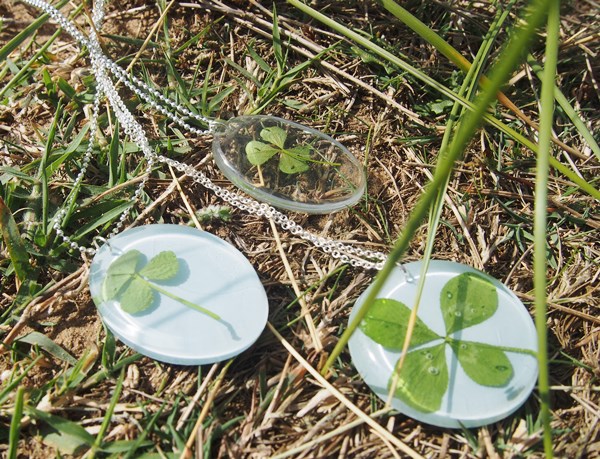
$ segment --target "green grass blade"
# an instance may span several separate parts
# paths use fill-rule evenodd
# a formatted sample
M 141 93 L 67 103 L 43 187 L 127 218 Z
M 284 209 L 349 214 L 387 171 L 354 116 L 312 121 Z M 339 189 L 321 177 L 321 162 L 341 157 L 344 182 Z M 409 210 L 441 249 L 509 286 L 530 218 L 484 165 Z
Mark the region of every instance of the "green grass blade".
M 17 74 L 13 76 L 9 82 L 0 90 L 0 98 L 2 98 L 6 92 L 20 81 L 25 75 L 29 70 L 32 65 L 37 62 L 40 57 L 44 54 L 50 46 L 55 40 L 62 32 L 61 30 L 57 30 L 47 41 L 45 41 L 41 48 L 35 53 L 33 57 L 26 62 L 21 68 Z
M 22 283 L 32 274 L 32 270 L 29 259 L 29 255 L 19 232 L 17 225 L 9 208 L 5 205 L 4 201 L 0 196 L 0 230 L 17 278 Z
M 103 32 L 102 36 L 108 39 L 112 42 L 123 43 L 127 45 L 131 45 L 133 47 L 138 48 L 145 44 L 148 49 L 156 49 L 161 47 L 159 43 L 151 40 L 147 41 L 141 39 L 130 37 L 114 34 Z
M 77 240 L 95 229 L 110 222 L 114 219 L 118 217 L 127 209 L 132 207 L 133 203 L 130 201 L 126 201 L 117 205 L 104 213 L 100 214 L 98 218 L 90 221 L 81 227 L 72 237 L 73 240 Z
M 116 363 L 109 369 L 100 370 L 95 373 L 86 380 L 81 387 L 84 389 L 88 389 L 92 387 L 107 378 L 112 374 L 122 368 L 126 367 L 130 364 L 135 362 L 143 357 L 142 354 L 137 353 L 132 355 L 124 357 Z
M 20 426 L 23 410 L 24 389 L 22 386 L 18 388 L 15 399 L 15 404 L 12 416 L 9 433 L 8 459 L 17 459 L 18 451 L 18 445 Z
M 42 15 L 5 44 L 0 50 L 0 62 L 5 61 L 7 57 L 38 29 L 44 24 L 45 24 L 49 17 L 46 13 Z M 69 2 L 69 0 L 61 0 L 56 6 L 57 10 L 61 8 Z
M 27 334 L 17 339 L 16 341 L 32 345 L 37 346 L 47 352 L 51 355 L 72 365 L 77 365 L 77 360 L 73 356 L 45 335 L 35 331 Z
M 554 108 L 554 92 L 560 32 L 560 0 L 550 0 L 548 7 L 548 24 L 546 35 L 545 66 L 542 77 L 539 147 L 537 158 L 534 213 L 534 268 L 535 320 L 538 338 L 539 390 L 541 402 L 541 417 L 544 433 L 544 451 L 547 458 L 553 458 L 553 448 L 550 422 L 551 418 L 547 344 L 547 295 L 546 290 L 547 286 L 546 275 L 547 266 L 546 253 L 547 223 L 547 191 Z
M 40 180 L 42 197 L 42 212 L 41 221 L 44 236 L 48 234 L 48 216 L 49 194 L 48 190 L 49 186 L 48 179 L 48 173 L 47 166 L 49 162 L 49 158 L 53 149 L 54 141 L 58 127 L 59 121 L 62 116 L 63 109 L 61 102 L 57 107 L 53 121 L 49 131 L 45 149 L 42 156 L 39 167 L 38 179 Z
M 312 8 L 299 0 L 286 0 L 292 5 L 329 27 L 380 57 L 384 59 L 419 79 L 426 84 L 453 100 L 455 100 L 472 108 L 472 104 L 445 86 L 424 73 L 420 70 L 401 59 L 397 56 L 377 45 L 362 35 L 349 29 Z
M 89 129 L 90 124 L 86 124 L 81 130 L 73 139 L 69 145 L 63 150 L 60 148 L 56 149 L 59 154 L 51 155 L 51 161 L 47 167 L 48 175 L 52 175 L 67 161 L 77 154 L 77 151 L 80 147 Z M 73 119 L 77 119 L 74 116 Z
M 89 433 L 80 425 L 74 422 L 53 414 L 48 413 L 29 406 L 25 407 L 25 411 L 28 415 L 45 423 L 64 436 L 67 437 L 80 447 L 86 446 L 91 447 L 94 441 L 94 437 Z
M 434 246 L 435 238 L 439 224 L 450 177 L 449 175 L 441 188 L 430 210 L 427 237 L 424 253 L 422 258 L 423 262 L 416 290 L 415 298 L 407 327 L 408 329 L 402 350 L 400 359 L 396 363 L 388 394 L 390 402 L 396 391 L 400 379 L 400 375 L 411 341 L 413 330 L 417 320 L 419 307 L 428 269 Z M 508 9 L 503 14 L 499 12 L 483 42 L 472 65 L 470 64 L 465 78 L 459 91 L 459 95 L 466 96 L 470 101 L 475 93 L 478 81 L 484 65 L 491 51 L 491 47 L 508 15 Z M 440 148 L 438 157 L 445 157 L 452 135 L 455 131 L 456 124 L 455 120 L 460 119 L 466 114 L 466 108 L 455 102 L 450 113 Z
M 29 373 L 30 370 L 36 366 L 41 358 L 41 356 L 38 356 L 27 366 L 19 376 L 5 386 L 0 392 L 0 406 L 4 403 L 11 393 Z
M 261 56 L 254 48 L 254 43 L 252 43 L 247 46 L 247 51 L 251 58 L 255 61 L 259 68 L 267 74 L 273 74 L 272 68 Z
M 109 177 L 108 186 L 111 187 L 115 186 L 118 182 L 120 177 L 119 170 L 120 161 L 119 160 L 119 150 L 121 145 L 120 140 L 120 126 L 119 121 L 117 118 L 114 122 L 114 127 L 111 140 L 108 151 L 109 167 Z M 90 136 L 90 142 L 92 137 Z M 91 133 L 92 135 L 95 133 Z
M 92 450 L 92 458 L 94 457 L 95 451 L 101 447 L 102 441 L 110 424 L 114 410 L 121 394 L 125 374 L 125 370 L 123 367 L 120 374 L 117 383 L 112 395 L 110 403 L 106 411 L 104 418 L 93 445 Z
M 211 27 L 213 27 L 218 23 L 222 21 L 222 18 L 214 22 L 209 25 L 205 26 L 200 32 L 190 38 L 180 46 L 172 52 L 173 56 L 177 56 L 187 49 L 197 44 L 200 39 L 205 37 L 210 30 Z
M 210 84 L 210 78 L 212 71 L 213 60 L 211 55 L 211 57 L 204 73 L 205 73 L 203 82 L 202 86 L 201 97 L 201 108 L 203 116 L 210 116 L 211 112 L 208 106 L 208 96 Z
M 124 459 L 128 459 L 129 458 L 134 457 L 137 450 L 146 439 L 151 430 L 158 419 L 161 415 L 165 407 L 165 401 L 160 407 L 156 413 L 150 419 L 143 432 L 138 437 L 135 442 L 124 457 Z
M 434 47 L 462 70 L 467 73 L 472 64 L 457 50 L 434 31 L 404 8 L 392 0 L 377 0 L 386 9 Z
M 528 17 L 522 26 L 514 31 L 509 42 L 499 57 L 497 62 L 492 71 L 489 84 L 481 92 L 476 102 L 474 111 L 467 113 L 456 133 L 448 150 L 448 155 L 439 162 L 432 181 L 418 201 L 383 268 L 376 277 L 372 287 L 363 305 L 342 335 L 326 362 L 322 370 L 323 374 L 327 373 L 328 369 L 341 353 L 351 336 L 359 325 L 397 263 L 408 247 L 410 241 L 417 230 L 431 205 L 453 168 L 455 162 L 460 156 L 482 121 L 486 111 L 495 98 L 498 91 L 524 56 L 523 52 L 527 49 L 536 29 L 542 22 L 545 16 L 549 0 L 533 0 L 530 4 Z M 287 0 L 296 4 L 297 0 Z
M 140 448 L 150 447 L 154 444 L 150 439 L 140 443 L 135 440 L 117 440 L 102 446 L 101 450 L 103 453 L 110 454 L 109 458 L 119 458 L 133 447 Z M 172 458 L 174 459 L 180 457 L 174 453 L 166 453 L 161 455 L 157 453 L 155 456 L 148 453 L 138 456 L 138 459 L 143 459 L 149 457 L 159 459 Z
M 273 49 L 277 65 L 277 74 L 278 76 L 282 75 L 284 71 L 286 58 L 283 52 L 280 31 L 278 23 L 278 18 L 275 3 L 273 5 L 273 25 L 272 30 L 273 42 Z

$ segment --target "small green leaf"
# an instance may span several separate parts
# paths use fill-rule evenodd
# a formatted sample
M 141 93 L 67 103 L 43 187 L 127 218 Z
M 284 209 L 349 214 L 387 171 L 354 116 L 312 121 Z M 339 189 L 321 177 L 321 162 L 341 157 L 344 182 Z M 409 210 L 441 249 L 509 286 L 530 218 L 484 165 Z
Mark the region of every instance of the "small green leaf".
M 171 279 L 177 275 L 179 268 L 179 263 L 174 251 L 163 251 L 152 258 L 139 272 L 139 274 L 150 280 L 157 281 L 162 281 Z
M 308 164 L 304 161 L 297 158 L 291 155 L 286 152 L 283 152 L 280 158 L 279 165 L 279 169 L 283 172 L 287 174 L 293 174 L 297 173 L 304 172 L 309 169 Z
M 284 149 L 287 136 L 287 132 L 283 129 L 277 126 L 261 129 L 260 135 L 262 139 L 276 146 L 280 149 Z
M 82 453 L 89 447 L 79 438 L 73 435 L 53 430 L 49 428 L 46 428 L 41 430 L 42 442 L 46 445 L 56 449 L 60 454 L 72 456 L 83 457 Z M 59 454 L 55 457 L 61 457 Z
M 513 366 L 503 350 L 494 346 L 480 343 L 456 340 L 452 340 L 450 345 L 457 357 L 457 358 L 466 374 L 474 381 L 479 384 L 484 386 L 497 387 L 505 386 L 513 377 Z
M 306 160 L 310 158 L 311 151 L 311 147 L 307 145 L 301 145 L 285 150 L 286 153 L 290 154 L 300 160 L 304 159 Z
M 409 318 L 411 311 L 407 306 L 400 302 L 392 299 L 379 298 L 374 301 L 371 307 L 368 311 L 361 325 L 362 331 L 373 340 L 384 347 L 396 350 L 401 350 L 405 339 Z M 432 331 L 418 316 L 411 339 L 411 346 L 413 347 L 438 339 L 442 338 Z
M 125 453 L 129 451 L 132 447 L 138 443 L 137 440 L 117 440 L 112 442 L 102 443 L 100 450 L 103 452 L 112 454 Z M 161 459 L 165 457 L 170 458 L 178 458 L 181 456 L 174 453 L 167 453 L 163 455 L 156 453 L 156 457 Z M 146 447 L 155 444 L 151 441 L 147 440 L 138 445 L 141 447 Z M 147 458 L 150 453 L 146 453 L 138 457 L 138 459 Z
M 141 253 L 137 250 L 130 250 L 119 257 L 110 265 L 107 271 L 103 286 L 103 296 L 105 300 L 109 300 L 114 299 L 123 288 L 127 282 L 131 280 L 137 269 L 137 267 L 141 259 Z
M 248 161 L 253 165 L 257 166 L 263 164 L 276 154 L 279 150 L 272 146 L 259 141 L 250 141 L 246 146 L 245 150 L 247 155 Z
M 440 100 L 431 104 L 430 106 L 433 113 L 438 115 L 443 113 L 453 106 L 454 103 L 452 101 L 445 99 L 447 100 Z
M 154 299 L 154 292 L 145 280 L 139 277 L 135 277 L 120 297 L 120 307 L 126 312 L 132 314 L 140 312 L 148 308 L 152 303 Z
M 494 314 L 498 306 L 498 296 L 496 288 L 488 279 L 476 273 L 467 272 L 450 279 L 444 286 L 440 294 L 440 303 L 447 334 L 484 322 Z
M 447 390 L 449 380 L 445 352 L 445 343 L 410 352 L 406 356 L 400 374 L 395 396 L 411 407 L 422 412 L 434 412 L 440 409 L 443 397 Z
M 56 415 L 50 414 L 32 407 L 25 407 L 25 412 L 32 417 L 46 423 L 60 435 L 61 444 L 67 443 L 72 447 L 76 448 L 84 446 L 91 446 L 94 442 L 94 437 L 85 430 L 81 425 Z M 59 438 L 56 436 L 55 440 Z
M 48 337 L 38 332 L 33 331 L 17 339 L 18 342 L 26 343 L 32 345 L 36 345 L 55 357 L 64 361 L 72 365 L 77 365 L 77 360 L 61 347 Z

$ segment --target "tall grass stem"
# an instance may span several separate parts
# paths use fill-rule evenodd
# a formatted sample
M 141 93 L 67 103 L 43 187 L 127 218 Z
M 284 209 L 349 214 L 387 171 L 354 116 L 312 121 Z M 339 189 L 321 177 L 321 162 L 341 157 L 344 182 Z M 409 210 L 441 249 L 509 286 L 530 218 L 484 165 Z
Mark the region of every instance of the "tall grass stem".
M 553 458 L 553 452 L 550 420 L 551 416 L 550 405 L 549 373 L 548 369 L 546 316 L 547 312 L 547 282 L 546 278 L 547 262 L 546 258 L 547 236 L 547 191 L 549 171 L 549 162 L 554 111 L 554 93 L 558 53 L 560 26 L 560 0 L 550 0 L 548 7 L 548 24 L 546 34 L 545 65 L 542 76 L 542 84 L 540 106 L 540 121 L 539 144 L 537 157 L 534 214 L 534 271 L 535 319 L 538 341 L 539 384 L 538 388 L 541 401 L 541 418 L 544 431 L 543 440 L 546 458 Z
M 450 178 L 449 174 L 430 209 L 429 218 L 429 224 L 425 250 L 414 302 L 408 322 L 406 335 L 400 357 L 395 366 L 388 394 L 387 404 L 389 405 L 400 381 L 400 373 L 409 348 L 415 324 L 417 320 L 419 307 L 432 254 L 436 235 Z M 458 94 L 471 101 L 476 91 L 478 81 L 491 50 L 492 45 L 508 15 L 509 9 L 503 11 L 499 10 L 476 56 L 472 65 L 470 64 Z M 438 156 L 445 157 L 453 135 L 457 127 L 457 121 L 463 117 L 467 109 L 459 103 L 455 102 L 448 117 Z

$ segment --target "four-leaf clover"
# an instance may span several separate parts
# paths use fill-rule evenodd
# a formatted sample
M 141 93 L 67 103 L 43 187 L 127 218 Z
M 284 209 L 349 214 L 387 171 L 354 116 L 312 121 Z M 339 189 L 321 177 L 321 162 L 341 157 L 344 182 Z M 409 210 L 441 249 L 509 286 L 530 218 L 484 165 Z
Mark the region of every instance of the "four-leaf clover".
M 155 293 L 157 292 L 165 295 L 216 320 L 222 320 L 218 315 L 209 310 L 184 299 L 168 291 L 155 283 L 174 279 L 179 271 L 179 262 L 174 252 L 170 251 L 162 251 L 144 264 L 142 254 L 137 250 L 131 250 L 124 253 L 111 263 L 107 270 L 103 285 L 102 295 L 104 301 L 117 300 L 124 311 L 132 314 L 142 312 L 151 306 L 155 300 Z
M 411 347 L 407 353 L 399 375 L 398 384 L 394 395 L 411 407 L 422 412 L 435 412 L 441 408 L 442 400 L 449 387 L 449 375 L 446 357 L 446 346 L 450 347 L 467 376 L 480 385 L 491 387 L 501 387 L 507 385 L 514 375 L 513 367 L 505 352 L 510 351 L 530 354 L 531 350 L 506 348 L 489 344 L 458 339 L 452 336 L 455 332 L 484 322 L 494 314 L 498 307 L 498 296 L 496 288 L 491 282 L 479 274 L 467 272 L 450 279 L 443 287 L 440 294 L 440 305 L 445 327 L 445 336 L 440 336 L 429 328 L 421 319 L 417 318 L 411 339 Z M 411 311 L 407 306 L 397 300 L 380 298 L 375 301 L 361 325 L 362 331 L 374 341 L 391 350 L 398 351 L 402 349 L 407 330 L 407 325 Z

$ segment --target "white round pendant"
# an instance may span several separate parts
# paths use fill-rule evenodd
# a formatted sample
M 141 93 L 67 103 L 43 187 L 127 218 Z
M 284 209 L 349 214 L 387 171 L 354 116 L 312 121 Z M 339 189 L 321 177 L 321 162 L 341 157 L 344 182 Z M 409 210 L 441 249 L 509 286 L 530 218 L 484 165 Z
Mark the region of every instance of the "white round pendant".
M 538 371 L 536 355 L 537 345 L 536 331 L 530 315 L 516 295 L 496 279 L 465 265 L 446 261 L 431 261 L 427 274 L 418 312 L 418 319 L 391 405 L 400 412 L 417 420 L 437 426 L 454 428 L 482 426 L 503 419 L 519 408 L 529 396 L 536 383 Z M 353 363 L 368 386 L 383 400 L 388 400 L 393 370 L 400 357 L 409 315 L 415 300 L 422 262 L 404 264 L 406 271 L 397 267 L 388 279 L 365 319 L 348 342 Z M 351 321 L 366 298 L 368 289 L 357 300 L 350 317 Z
M 224 360 L 239 354 L 253 344 L 263 331 L 268 315 L 268 300 L 263 286 L 250 262 L 233 246 L 211 234 L 189 227 L 175 225 L 157 224 L 127 230 L 112 238 L 98 250 L 91 265 L 89 282 L 92 297 L 104 322 L 114 335 L 135 350 L 154 359 L 172 364 L 193 365 L 206 364 Z

